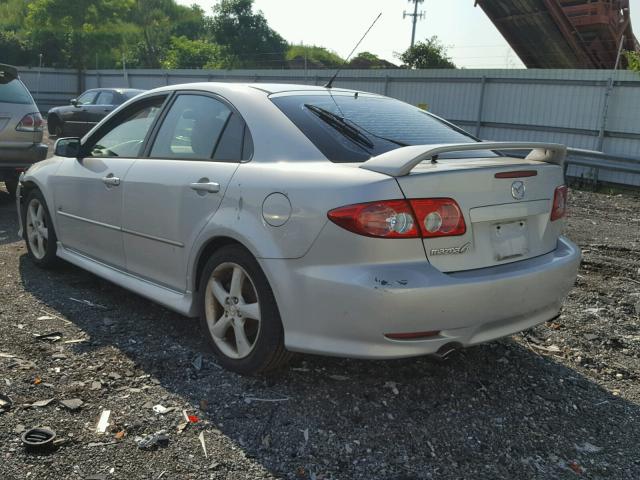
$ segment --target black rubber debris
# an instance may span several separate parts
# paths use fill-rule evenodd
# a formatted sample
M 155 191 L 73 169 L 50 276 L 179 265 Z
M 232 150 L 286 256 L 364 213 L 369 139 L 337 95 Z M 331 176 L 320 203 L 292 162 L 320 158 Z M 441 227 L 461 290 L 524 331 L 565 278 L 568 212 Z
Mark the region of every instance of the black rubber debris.
M 22 434 L 21 439 L 25 447 L 26 448 L 31 451 L 42 451 L 50 449 L 54 446 L 53 443 L 56 437 L 56 433 L 52 430 L 47 428 L 33 428 L 28 430 Z

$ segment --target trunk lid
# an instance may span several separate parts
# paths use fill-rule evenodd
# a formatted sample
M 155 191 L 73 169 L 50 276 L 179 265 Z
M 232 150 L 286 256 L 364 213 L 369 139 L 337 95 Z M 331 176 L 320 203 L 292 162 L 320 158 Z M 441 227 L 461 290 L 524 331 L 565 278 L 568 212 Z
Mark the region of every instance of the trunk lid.
M 466 229 L 464 235 L 423 239 L 426 254 L 430 263 L 443 272 L 450 272 L 482 268 L 521 260 L 545 254 L 555 249 L 564 224 L 563 219 L 551 223 L 550 218 L 555 188 L 564 183 L 562 166 L 533 160 L 505 157 L 474 159 L 441 159 L 434 163 L 420 163 L 407 175 L 395 177 L 407 199 L 432 198 L 452 198 L 457 202 L 464 216 Z M 519 171 L 536 172 L 533 176 L 510 178 L 496 178 L 496 174 Z

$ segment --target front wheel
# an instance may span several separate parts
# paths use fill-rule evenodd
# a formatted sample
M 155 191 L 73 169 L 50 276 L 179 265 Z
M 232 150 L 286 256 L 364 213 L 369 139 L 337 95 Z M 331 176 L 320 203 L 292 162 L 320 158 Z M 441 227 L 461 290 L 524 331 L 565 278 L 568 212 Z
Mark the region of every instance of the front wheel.
M 220 363 L 227 369 L 241 374 L 248 375 L 275 370 L 285 365 L 292 355 L 284 349 L 284 333 L 275 299 L 267 280 L 258 263 L 250 253 L 240 246 L 228 246 L 220 249 L 208 260 L 203 272 L 200 285 L 201 325 L 211 346 L 219 358 Z
M 63 136 L 64 131 L 63 130 L 63 125 L 61 121 L 56 118 L 52 119 L 48 122 L 48 129 L 50 136 L 54 136 L 59 138 Z
M 56 256 L 57 244 L 57 239 L 46 203 L 43 194 L 38 190 L 32 190 L 28 195 L 25 204 L 23 223 L 24 225 L 27 248 L 29 255 L 35 264 L 43 268 L 51 268 L 59 262 Z

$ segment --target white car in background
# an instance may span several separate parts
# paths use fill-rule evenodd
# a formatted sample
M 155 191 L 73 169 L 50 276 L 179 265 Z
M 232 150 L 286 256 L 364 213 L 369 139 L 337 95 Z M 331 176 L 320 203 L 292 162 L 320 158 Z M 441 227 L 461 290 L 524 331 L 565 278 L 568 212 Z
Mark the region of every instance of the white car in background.
M 283 366 L 292 352 L 381 359 L 431 354 L 495 339 L 555 318 L 575 280 L 581 252 L 561 234 L 565 223 L 567 189 L 563 177 L 564 146 L 554 144 L 481 143 L 458 128 L 426 112 L 396 100 L 362 92 L 306 86 L 203 83 L 165 87 L 147 92 L 120 106 L 82 139 L 59 139 L 54 157 L 34 165 L 22 176 L 17 203 L 29 254 L 35 263 L 48 268 L 59 257 L 187 316 L 198 317 L 223 366 L 246 375 Z M 503 154 L 513 149 L 530 151 L 526 159 Z

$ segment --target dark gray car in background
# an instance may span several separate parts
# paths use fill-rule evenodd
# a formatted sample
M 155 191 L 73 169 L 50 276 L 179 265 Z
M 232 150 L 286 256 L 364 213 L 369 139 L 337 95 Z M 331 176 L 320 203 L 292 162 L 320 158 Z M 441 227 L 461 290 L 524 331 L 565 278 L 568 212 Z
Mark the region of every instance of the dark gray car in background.
M 47 118 L 48 131 L 50 135 L 59 137 L 64 136 L 83 136 L 100 121 L 119 105 L 143 92 L 143 90 L 118 88 L 98 88 L 85 91 L 79 97 L 70 100 L 70 105 L 55 107 L 49 110 Z
M 19 174 L 33 164 L 46 158 L 48 147 L 42 143 L 43 133 L 43 120 L 31 95 L 19 78 L 17 68 L 8 65 L 0 64 L 0 182 L 4 182 L 9 194 L 15 195 Z

